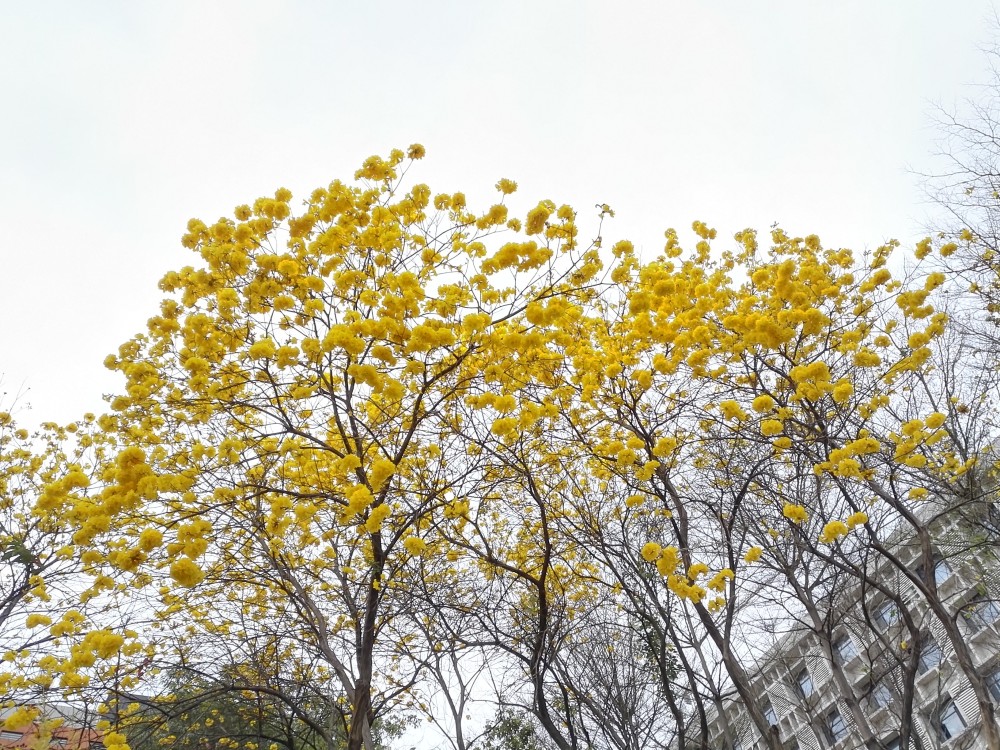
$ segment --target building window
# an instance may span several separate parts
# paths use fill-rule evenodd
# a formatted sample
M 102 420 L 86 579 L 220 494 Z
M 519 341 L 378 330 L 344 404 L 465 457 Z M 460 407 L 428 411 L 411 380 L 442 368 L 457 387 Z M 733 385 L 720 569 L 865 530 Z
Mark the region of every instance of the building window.
M 996 503 L 989 503 L 987 507 L 987 519 L 984 519 L 984 526 L 995 536 L 1000 534 L 1000 509 L 998 509 Z
M 832 643 L 834 659 L 840 666 L 845 664 L 855 657 L 858 653 L 851 639 L 848 635 L 844 634 L 835 639 Z
M 997 601 L 980 596 L 976 596 L 967 603 L 964 616 L 971 629 L 975 632 L 979 632 L 1000 619 L 1000 605 Z
M 962 717 L 953 701 L 950 700 L 942 706 L 938 715 L 938 733 L 941 740 L 948 740 L 957 736 L 965 729 L 966 725 Z
M 925 636 L 922 640 L 921 648 L 918 665 L 918 670 L 920 674 L 926 673 L 940 664 L 943 658 L 942 652 L 939 646 L 932 638 Z
M 778 723 L 778 718 L 770 702 L 765 702 L 763 711 L 766 722 L 771 726 L 776 726 Z
M 988 690 L 994 701 L 1000 704 L 1000 669 L 997 669 L 986 678 L 986 683 Z
M 0 731 L 0 740 L 7 741 L 18 741 L 22 739 L 24 735 L 20 732 L 3 730 L 4 731 Z
M 899 621 L 900 617 L 899 611 L 894 602 L 890 601 L 886 601 L 877 608 L 874 613 L 874 619 L 877 625 L 882 629 L 886 629 L 895 623 Z
M 807 698 L 813 693 L 814 689 L 813 683 L 810 675 L 807 669 L 803 668 L 796 676 L 796 680 L 800 694 L 803 698 Z
M 940 586 L 950 577 L 952 572 L 946 560 L 936 554 L 933 556 L 934 564 L 934 577 L 935 585 Z M 922 581 L 924 577 L 924 567 L 922 564 L 917 570 L 918 576 Z
M 871 704 L 878 709 L 886 708 L 891 705 L 893 698 L 892 692 L 885 683 L 879 682 L 873 688 L 869 697 Z
M 831 743 L 836 743 L 845 738 L 848 732 L 846 723 L 838 708 L 835 708 L 827 714 L 824 721 L 825 730 L 828 738 Z
M 897 737 L 885 743 L 885 750 L 901 750 L 900 739 Z
M 951 576 L 952 572 L 946 560 L 942 558 L 938 558 L 935 563 L 934 572 L 935 582 L 938 586 L 943 583 Z

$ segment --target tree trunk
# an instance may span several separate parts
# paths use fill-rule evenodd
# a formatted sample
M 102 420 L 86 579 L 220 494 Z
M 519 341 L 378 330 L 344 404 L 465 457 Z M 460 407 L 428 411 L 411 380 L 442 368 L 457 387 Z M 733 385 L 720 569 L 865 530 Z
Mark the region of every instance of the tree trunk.
M 352 716 L 349 734 L 347 740 L 347 750 L 373 750 L 369 722 L 371 699 L 370 685 L 367 681 L 363 683 L 359 681 L 355 688 L 355 698 L 352 708 Z

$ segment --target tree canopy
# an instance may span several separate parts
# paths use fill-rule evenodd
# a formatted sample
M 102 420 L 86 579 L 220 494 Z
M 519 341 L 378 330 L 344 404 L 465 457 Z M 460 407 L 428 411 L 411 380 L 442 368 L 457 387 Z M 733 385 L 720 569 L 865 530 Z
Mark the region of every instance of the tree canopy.
M 39 438 L 24 455 L 3 453 L 8 476 L 38 476 L 19 517 L 62 539 L 51 554 L 88 580 L 84 597 L 104 607 L 66 660 L 40 664 L 70 689 L 99 658 L 117 660 L 101 679 L 119 697 L 139 688 L 265 701 L 267 715 L 242 734 L 285 734 L 279 743 L 374 748 L 376 723 L 397 714 L 431 714 L 458 750 L 509 740 L 519 746 L 635 748 L 708 744 L 706 715 L 734 694 L 743 701 L 760 736 L 773 743 L 763 699 L 752 687 L 761 596 L 795 602 L 788 615 L 819 634 L 830 657 L 836 580 L 849 579 L 887 598 L 905 599 L 882 579 L 890 569 L 923 597 L 974 691 L 990 747 L 999 742 L 986 678 L 970 653 L 951 603 L 892 546 L 901 533 L 917 537 L 925 571 L 934 567 L 933 521 L 963 501 L 971 516 L 994 499 L 977 466 L 996 438 L 996 381 L 962 369 L 970 360 L 937 296 L 949 275 L 920 261 L 952 251 L 925 239 L 909 255 L 894 241 L 862 254 L 773 228 L 765 241 L 750 228 L 723 243 L 706 223 L 694 222 L 691 247 L 669 229 L 662 252 L 646 260 L 625 240 L 606 247 L 601 235 L 613 211 L 598 205 L 591 220 L 547 199 L 514 216 L 516 182 L 500 179 L 494 204 L 474 210 L 461 192 L 437 192 L 407 179 L 421 146 L 366 160 L 351 182 L 334 181 L 298 202 L 283 188 L 212 223 L 192 219 L 182 240 L 198 260 L 161 280 L 164 299 L 145 329 L 105 360 L 125 381 L 106 414 L 71 433 L 74 456 Z M 16 604 L 37 600 L 44 544 L 12 535 L 3 544 Z M 481 674 L 489 673 L 502 711 L 484 734 L 466 726 Z M 130 740 L 127 711 L 107 725 L 109 750 L 123 750 Z M 857 701 L 849 705 L 866 747 L 882 747 Z M 166 678 L 181 669 L 198 677 L 175 691 Z M 581 220 L 595 238 L 583 243 Z

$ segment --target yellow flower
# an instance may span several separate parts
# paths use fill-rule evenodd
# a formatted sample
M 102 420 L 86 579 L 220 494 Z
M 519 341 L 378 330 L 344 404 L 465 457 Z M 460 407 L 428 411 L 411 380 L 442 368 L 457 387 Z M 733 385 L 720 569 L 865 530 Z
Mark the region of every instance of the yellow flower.
M 725 590 L 727 582 L 735 578 L 735 572 L 728 568 L 725 568 L 715 574 L 708 584 L 708 588 L 712 590 L 720 593 Z
M 198 584 L 204 579 L 205 575 L 201 568 L 190 558 L 185 556 L 180 558 L 171 564 L 170 569 L 170 575 L 176 582 L 182 586 L 190 588 Z
M 4 728 L 15 730 L 22 729 L 27 726 L 31 725 L 38 715 L 38 710 L 33 707 L 18 707 L 4 719 L 3 724 Z
M 741 421 L 746 419 L 747 415 L 738 402 L 731 400 L 724 400 L 719 405 L 724 419 Z
M 534 208 L 529 211 L 525 224 L 525 234 L 530 235 L 537 234 L 543 230 L 548 219 L 554 211 L 554 205 L 549 201 L 543 201 Z
M 703 563 L 699 562 L 691 565 L 688 570 L 688 578 L 695 580 L 703 574 L 708 572 L 708 566 Z
M 144 552 L 149 552 L 159 547 L 162 543 L 162 534 L 159 530 L 151 528 L 146 528 L 139 534 L 139 546 Z
M 840 380 L 834 387 L 832 393 L 832 397 L 835 402 L 839 404 L 842 404 L 846 402 L 854 392 L 853 384 L 845 378 Z
M 511 179 L 502 178 L 497 182 L 496 187 L 498 191 L 505 195 L 514 193 L 517 189 L 517 183 Z
M 404 547 L 409 554 L 414 556 L 419 555 L 425 552 L 427 548 L 426 542 L 418 537 L 414 536 L 408 536 L 403 542 Z
M 662 549 L 660 555 L 656 560 L 657 571 L 663 576 L 669 576 L 673 575 L 680 564 L 680 557 L 678 549 L 672 545 Z
M 626 498 L 625 503 L 626 507 L 631 508 L 637 507 L 642 505 L 645 501 L 645 495 L 634 494 Z
M 924 259 L 931 251 L 932 240 L 928 237 L 918 242 L 915 249 L 915 255 L 919 261 L 920 260 Z
M 858 478 L 862 477 L 862 469 L 861 465 L 856 459 L 850 458 L 843 458 L 834 467 L 833 472 L 836 476 L 845 477 L 851 477 Z
M 248 350 L 248 354 L 251 359 L 267 359 L 273 357 L 277 350 L 275 343 L 269 337 L 255 342 Z
M 758 546 L 752 546 L 745 554 L 743 558 L 746 563 L 756 563 L 761 557 L 764 549 Z
M 385 483 L 396 471 L 396 466 L 390 461 L 384 458 L 377 458 L 373 462 L 368 472 L 368 477 L 373 489 L 378 492 Z
M 511 417 L 507 418 L 498 418 L 492 423 L 491 430 L 494 434 L 500 437 L 503 437 L 513 432 L 518 427 L 518 419 Z
M 786 503 L 783 508 L 783 516 L 795 523 L 802 523 L 808 520 L 809 514 L 803 506 L 794 504 Z
M 848 533 L 848 526 L 842 521 L 836 520 L 830 522 L 825 525 L 819 538 L 820 543 L 830 544 Z
M 387 504 L 382 503 L 371 510 L 369 517 L 365 523 L 365 529 L 370 533 L 377 533 L 381 528 L 383 521 L 390 515 L 391 510 Z
M 877 353 L 866 347 L 864 347 L 855 353 L 853 360 L 854 365 L 861 367 L 875 367 L 881 364 L 881 358 Z
M 653 454 L 658 457 L 667 457 L 676 450 L 678 443 L 677 439 L 671 436 L 666 436 L 658 439 L 653 449 Z
M 936 429 L 942 426 L 946 420 L 946 414 L 939 412 L 934 412 L 924 420 L 927 427 L 932 429 Z
M 775 405 L 774 399 L 771 396 L 763 394 L 756 397 L 752 403 L 752 407 L 756 412 L 761 413 L 767 412 L 773 409 Z
M 941 272 L 933 272 L 926 277 L 924 287 L 928 290 L 932 290 L 942 285 L 946 279 L 944 274 Z
M 847 519 L 847 524 L 848 528 L 853 530 L 856 526 L 862 525 L 868 522 L 868 516 L 864 511 L 859 511 L 851 514 Z
M 875 438 L 866 435 L 845 445 L 843 449 L 854 455 L 865 455 L 879 452 L 881 446 Z
M 647 542 L 642 548 L 640 552 L 642 558 L 648 562 L 653 562 L 661 555 L 661 546 L 654 542 Z
M 769 436 L 780 434 L 784 430 L 783 423 L 779 420 L 771 419 L 761 421 L 760 428 L 762 435 Z

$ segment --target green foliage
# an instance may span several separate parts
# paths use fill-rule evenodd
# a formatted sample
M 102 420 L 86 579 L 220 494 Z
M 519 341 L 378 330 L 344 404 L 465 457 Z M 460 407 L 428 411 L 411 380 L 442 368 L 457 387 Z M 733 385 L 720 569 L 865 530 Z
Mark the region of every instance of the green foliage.
M 124 731 L 133 750 L 159 750 L 164 747 L 179 750 L 224 750 L 247 747 L 247 743 L 252 743 L 262 750 L 339 750 L 345 746 L 341 718 L 315 697 L 305 697 L 299 692 L 284 694 L 268 691 L 239 689 L 222 680 L 177 669 L 170 676 L 168 694 L 158 697 L 125 696 L 119 700 L 120 715 Z
M 537 734 L 533 723 L 528 714 L 507 709 L 501 709 L 487 728 L 482 739 L 481 750 L 544 750 L 544 746 Z

